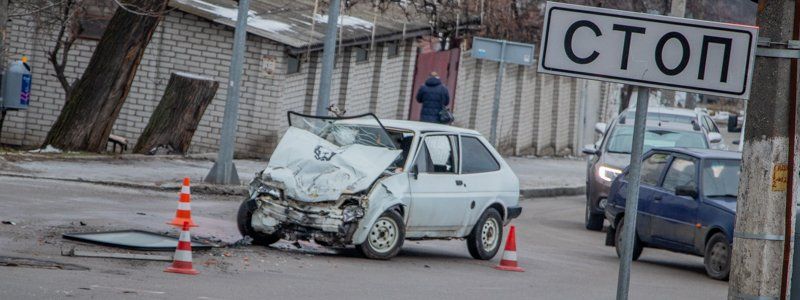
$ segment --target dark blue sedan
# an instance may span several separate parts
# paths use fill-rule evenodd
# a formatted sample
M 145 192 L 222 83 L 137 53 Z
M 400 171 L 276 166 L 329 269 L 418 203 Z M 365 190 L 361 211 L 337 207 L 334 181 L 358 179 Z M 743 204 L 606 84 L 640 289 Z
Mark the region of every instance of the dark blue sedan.
M 703 256 L 706 272 L 710 277 L 721 280 L 727 279 L 729 273 L 738 186 L 741 166 L 741 154 L 736 152 L 702 149 L 675 148 L 661 149 L 656 148 L 646 153 L 642 165 L 641 181 L 633 259 L 638 259 L 644 247 L 657 248 L 694 255 Z M 605 216 L 611 225 L 606 238 L 606 245 L 617 246 L 617 255 L 621 254 L 621 242 L 623 222 L 628 183 L 626 169 L 625 176 L 619 176 L 611 186 L 608 204 L 605 209 Z

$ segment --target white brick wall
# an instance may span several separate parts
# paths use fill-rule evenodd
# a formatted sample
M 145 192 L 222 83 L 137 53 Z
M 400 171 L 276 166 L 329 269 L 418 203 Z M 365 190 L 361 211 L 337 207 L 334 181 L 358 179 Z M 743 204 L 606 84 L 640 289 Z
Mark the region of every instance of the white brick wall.
M 126 101 L 111 132 L 126 137 L 134 144 L 146 125 L 153 110 L 160 100 L 172 72 L 180 71 L 210 76 L 221 83 L 218 91 L 201 120 L 190 147 L 190 152 L 213 152 L 217 150 L 226 97 L 229 64 L 233 38 L 233 29 L 178 11 L 171 11 L 159 26 L 145 52 Z M 239 116 L 236 134 L 236 152 L 238 156 L 253 157 L 266 157 L 271 153 L 286 125 L 286 112 L 292 110 L 307 113 L 314 113 L 319 86 L 320 52 L 312 53 L 311 60 L 301 62 L 301 73 L 286 75 L 286 47 L 278 43 L 248 34 L 239 108 Z M 35 24 L 30 20 L 14 19 L 11 23 L 9 53 L 13 59 L 27 54 L 33 71 L 32 101 L 29 110 L 9 113 L 3 133 L 3 143 L 33 147 L 40 146 L 64 104 L 64 92 L 52 74 L 52 67 L 44 54 L 54 44 L 52 32 L 34 32 Z M 338 103 L 340 97 L 347 97 L 350 114 L 367 111 L 369 106 L 374 56 L 366 63 L 351 63 L 351 72 L 342 74 L 343 59 L 339 56 L 332 83 L 332 104 Z M 402 74 L 403 58 L 393 58 L 386 61 L 386 69 L 380 69 L 381 79 L 375 81 L 381 91 L 377 108 L 380 114 L 390 116 L 397 111 L 402 79 L 409 79 L 413 68 L 414 59 L 407 74 Z M 90 60 L 96 41 L 79 40 L 73 48 L 66 71 L 71 81 L 80 76 Z M 276 70 L 271 76 L 263 72 L 261 64 L 264 56 L 276 59 Z M 351 76 L 345 90 L 339 89 L 344 76 Z M 407 58 L 411 53 L 401 52 L 401 57 Z

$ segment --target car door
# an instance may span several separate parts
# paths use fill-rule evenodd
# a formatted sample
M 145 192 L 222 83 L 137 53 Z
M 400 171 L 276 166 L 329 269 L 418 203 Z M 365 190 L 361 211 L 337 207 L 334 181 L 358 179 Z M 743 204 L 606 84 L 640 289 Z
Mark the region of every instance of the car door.
M 412 169 L 410 181 L 411 203 L 407 228 L 409 237 L 430 237 L 451 236 L 461 228 L 467 211 L 467 205 L 464 196 L 464 187 L 457 170 L 458 160 L 457 135 L 431 134 L 422 137 Z
M 656 152 L 645 158 L 642 163 L 639 195 L 639 199 L 637 221 L 637 230 L 640 239 L 646 242 L 650 241 L 650 236 L 652 225 L 653 212 L 652 199 L 657 192 L 658 186 L 663 176 L 663 172 L 669 160 L 669 155 L 665 153 Z
M 654 239 L 680 247 L 693 247 L 696 230 L 698 203 L 697 199 L 685 196 L 675 196 L 676 187 L 685 186 L 697 188 L 697 160 L 687 156 L 678 155 L 673 157 L 665 175 L 659 193 L 652 199 L 655 210 L 652 227 Z

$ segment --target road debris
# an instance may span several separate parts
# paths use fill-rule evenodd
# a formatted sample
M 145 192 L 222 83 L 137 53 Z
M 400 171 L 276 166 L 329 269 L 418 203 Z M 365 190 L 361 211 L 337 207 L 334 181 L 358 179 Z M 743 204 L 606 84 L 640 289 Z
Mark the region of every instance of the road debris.
M 16 224 L 16 222 L 10 221 L 2 221 L 2 224 L 10 225 L 15 226 Z
M 124 230 L 120 231 L 97 232 L 91 233 L 66 233 L 61 236 L 65 239 L 127 249 L 145 251 L 174 251 L 178 244 L 178 239 L 170 236 L 139 230 Z M 207 250 L 213 248 L 209 244 L 197 242 L 192 242 L 192 248 L 198 250 Z
M 67 251 L 62 250 L 61 254 L 64 256 L 83 257 L 107 258 L 124 259 L 140 260 L 163 261 L 171 261 L 174 259 L 170 256 L 158 255 L 142 254 L 122 253 L 102 252 L 80 251 L 73 248 Z
M 90 270 L 90 268 L 78 265 L 38 259 L 0 256 L 0 266 L 16 267 L 20 267 L 39 268 L 48 269 L 69 270 L 86 271 Z

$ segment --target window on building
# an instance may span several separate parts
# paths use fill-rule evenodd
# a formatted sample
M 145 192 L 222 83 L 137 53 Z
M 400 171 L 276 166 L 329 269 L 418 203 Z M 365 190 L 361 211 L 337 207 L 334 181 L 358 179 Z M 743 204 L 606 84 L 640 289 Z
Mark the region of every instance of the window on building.
M 368 61 L 369 51 L 364 47 L 357 47 L 355 48 L 356 58 L 356 62 L 363 62 Z
M 399 46 L 397 42 L 386 43 L 387 53 L 388 57 L 391 58 L 398 57 L 399 55 Z
M 301 66 L 301 61 L 299 55 L 288 55 L 287 58 L 287 75 L 295 74 L 300 72 Z

